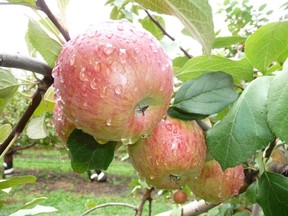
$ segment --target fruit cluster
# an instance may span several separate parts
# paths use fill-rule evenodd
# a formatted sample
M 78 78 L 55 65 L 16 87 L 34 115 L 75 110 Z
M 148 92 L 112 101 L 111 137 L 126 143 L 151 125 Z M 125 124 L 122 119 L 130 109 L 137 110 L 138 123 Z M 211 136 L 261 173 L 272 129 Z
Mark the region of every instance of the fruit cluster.
M 242 166 L 223 171 L 217 161 L 206 161 L 206 146 L 204 133 L 195 121 L 184 121 L 167 116 L 167 112 L 173 93 L 173 74 L 171 62 L 161 47 L 159 42 L 149 33 L 144 30 L 140 29 L 125 21 L 108 21 L 90 28 L 84 33 L 69 41 L 63 48 L 53 71 L 56 103 L 54 115 L 55 129 L 64 142 L 76 127 L 93 137 L 101 144 L 111 141 L 121 142 L 128 145 L 128 150 L 132 164 L 141 177 L 145 179 L 148 183 L 158 188 L 173 189 L 178 189 L 185 185 L 189 185 L 195 195 L 212 202 L 221 202 L 239 193 L 239 190 L 243 183 L 244 175 Z

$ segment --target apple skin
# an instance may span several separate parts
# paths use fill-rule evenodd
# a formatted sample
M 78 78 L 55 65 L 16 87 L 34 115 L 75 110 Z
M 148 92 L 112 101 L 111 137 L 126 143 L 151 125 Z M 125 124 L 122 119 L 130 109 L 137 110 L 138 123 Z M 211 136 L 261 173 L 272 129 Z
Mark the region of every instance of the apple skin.
M 196 196 L 203 199 L 208 202 L 217 203 L 222 202 L 239 194 L 240 189 L 244 184 L 244 170 L 242 164 L 235 167 L 229 168 L 223 171 L 219 163 L 215 160 L 209 160 L 211 161 L 206 161 L 203 169 L 199 177 L 190 181 L 189 181 L 188 185 L 194 194 Z
M 143 135 L 150 132 L 158 123 L 166 113 L 173 93 L 173 72 L 170 60 L 161 47 L 159 42 L 148 32 L 141 28 L 137 28 L 127 21 L 121 20 L 114 21 L 110 20 L 90 27 L 87 31 L 66 43 L 60 53 L 52 74 L 54 78 L 55 96 L 55 101 L 61 101 L 64 115 L 75 127 L 91 135 L 97 140 L 104 142 L 111 141 L 122 141 L 127 144 L 133 143 Z
M 206 145 L 204 135 L 202 130 L 195 121 L 184 121 L 167 116 L 167 118 L 162 120 L 154 129 L 151 135 L 146 138 L 142 138 L 132 145 L 127 146 L 131 162 L 141 178 L 145 179 L 147 183 L 154 186 L 159 189 L 177 189 L 186 184 L 186 181 L 199 175 L 204 165 L 206 154 Z
M 173 201 L 177 204 L 184 204 L 187 200 L 188 197 L 186 193 L 182 190 L 176 190 L 173 194 Z

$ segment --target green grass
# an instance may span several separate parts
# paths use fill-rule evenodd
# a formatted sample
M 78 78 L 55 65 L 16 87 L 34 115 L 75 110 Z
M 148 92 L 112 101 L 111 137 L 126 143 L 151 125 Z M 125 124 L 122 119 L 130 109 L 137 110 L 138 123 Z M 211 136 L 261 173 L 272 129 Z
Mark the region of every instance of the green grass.
M 0 193 L 0 199 L 6 200 L 7 202 L 0 211 L 0 215 L 6 216 L 10 214 L 22 206 L 26 202 L 28 202 L 35 198 L 43 196 L 49 198 L 39 203 L 41 205 L 52 206 L 60 210 L 56 213 L 44 214 L 42 215 L 63 216 L 75 216 L 79 215 L 87 210 L 87 203 L 91 203 L 102 204 L 110 202 L 119 202 L 137 205 L 143 197 L 139 194 L 131 194 L 132 188 L 128 186 L 130 180 L 137 177 L 131 164 L 119 160 L 125 153 L 125 151 L 120 151 L 115 158 L 107 171 L 109 178 L 109 185 L 105 184 L 108 190 L 111 185 L 111 191 L 104 191 L 96 196 L 93 190 L 103 189 L 104 185 L 100 183 L 91 183 L 86 174 L 77 175 L 73 173 L 67 151 L 63 150 L 29 149 L 16 154 L 14 158 L 14 166 L 18 174 L 23 175 L 33 173 L 37 178 L 39 183 L 15 187 L 9 194 Z M 126 207 L 106 207 L 95 211 L 88 215 L 116 215 L 134 215 L 133 210 Z M 172 201 L 163 197 L 156 195 L 153 196 L 153 206 L 152 204 L 153 215 L 171 209 L 172 207 Z M 77 192 L 77 189 L 88 185 L 93 191 L 87 191 Z M 145 206 L 143 215 L 147 215 L 148 209 L 148 202 Z M 114 187 L 118 190 L 113 191 Z M 64 181 L 65 185 L 61 186 Z

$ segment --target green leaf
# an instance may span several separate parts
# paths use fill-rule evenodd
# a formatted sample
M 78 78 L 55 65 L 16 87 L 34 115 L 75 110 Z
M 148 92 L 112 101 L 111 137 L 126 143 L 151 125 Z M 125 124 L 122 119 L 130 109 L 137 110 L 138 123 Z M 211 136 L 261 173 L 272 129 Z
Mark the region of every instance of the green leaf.
M 180 204 L 177 204 L 173 205 L 173 208 L 171 212 L 170 216 L 179 216 L 183 215 L 182 212 L 182 205 Z
M 6 139 L 12 130 L 12 126 L 9 124 L 3 124 L 5 125 L 1 125 L 0 128 L 0 144 Z
M 34 208 L 28 209 L 21 209 L 16 212 L 13 213 L 8 216 L 23 216 L 38 215 L 44 213 L 49 213 L 59 211 L 56 208 L 49 206 L 36 205 Z
M 256 203 L 256 197 L 258 193 L 258 182 L 256 181 L 252 183 L 247 189 L 244 194 L 245 198 L 251 203 Z
M 257 197 L 257 202 L 259 203 L 263 210 L 265 215 L 280 215 L 288 215 L 288 178 L 279 174 L 274 173 L 264 172 L 261 176 L 259 182 L 259 193 Z
M 139 19 L 139 21 L 145 29 L 149 31 L 155 37 L 159 40 L 161 40 L 164 36 L 162 32 L 159 28 L 159 27 L 154 24 L 149 17 L 145 17 L 144 19 Z M 154 16 L 156 15 L 152 16 L 161 24 L 161 26 L 165 28 L 165 22 L 163 18 L 159 16 Z
M 10 3 L 14 3 L 25 4 L 35 5 L 36 7 L 36 0 L 6 0 Z
M 206 54 L 209 54 L 215 37 L 214 32 L 214 26 L 212 16 L 212 11 L 210 6 L 207 0 L 134 0 L 144 7 L 160 13 L 162 13 L 176 16 L 180 20 L 190 33 L 193 38 L 200 42 Z
M 288 48 L 288 21 L 284 21 L 280 22 L 276 22 L 265 25 L 260 28 L 246 40 L 245 51 L 246 56 L 253 66 L 261 72 L 265 74 L 272 62 L 278 59 Z
M 37 108 L 34 112 L 33 115 L 36 116 L 43 115 L 43 114 L 51 112 L 51 114 L 54 110 L 55 105 L 54 96 L 54 90 L 53 86 L 50 86 L 44 95 L 43 99 Z
M 239 94 L 235 90 L 233 80 L 231 75 L 221 72 L 214 72 L 212 73 L 206 73 L 199 77 L 188 81 L 184 83 L 176 94 L 173 106 L 184 112 L 205 115 L 215 114 L 223 109 L 229 104 L 236 100 Z
M 31 44 L 41 55 L 47 63 L 49 66 L 53 67 L 56 60 L 60 51 L 61 51 L 62 47 L 59 43 L 48 35 L 38 22 L 34 21 L 35 20 L 30 19 L 28 25 L 28 29 L 27 36 Z
M 171 115 L 171 117 L 180 119 L 185 120 L 199 120 L 203 119 L 207 117 L 207 115 L 203 115 L 199 114 L 189 113 L 183 112 L 183 111 L 178 109 L 175 107 L 170 107 L 167 112 L 170 117 Z
M 43 201 L 48 199 L 45 197 L 37 197 L 39 198 L 35 198 L 29 202 L 25 203 L 20 209 L 23 209 L 31 207 L 35 205 L 36 204 L 37 204 L 42 201 Z
M 36 177 L 28 175 L 26 176 L 24 176 L 12 177 L 8 179 L 2 180 L 0 182 L 0 188 L 1 190 L 4 189 L 17 186 L 19 185 L 31 183 L 35 183 L 36 181 Z
M 0 98 L 4 99 L 8 99 L 12 97 L 17 91 L 19 84 L 18 85 L 18 80 L 7 70 L 1 69 L 0 67 Z
M 265 146 L 275 138 L 269 129 L 266 117 L 266 110 L 268 90 L 272 79 L 272 77 L 260 77 L 250 83 L 238 99 L 233 105 L 231 109 L 223 119 L 223 120 L 207 131 L 206 136 L 208 148 L 214 158 L 220 163 L 222 168 L 225 169 L 229 167 L 233 167 L 243 162 L 251 156 L 255 151 L 260 149 Z
M 200 57 L 195 57 L 191 59 L 175 74 L 177 78 L 182 81 L 186 81 L 193 78 L 197 77 L 204 73 L 209 72 L 213 72 L 222 71 L 229 74 L 233 76 L 234 80 L 245 80 L 249 81 L 253 79 L 253 68 L 246 58 L 238 61 L 234 61 L 218 56 L 198 56 Z
M 45 115 L 41 115 L 41 116 L 33 118 L 29 121 L 27 128 L 27 134 L 29 138 L 34 139 L 42 139 L 47 137 L 48 135 L 48 134 L 45 123 Z
M 287 108 L 288 94 L 288 67 L 284 68 L 282 72 L 276 75 L 271 84 L 268 95 L 267 116 L 268 123 L 271 129 L 275 134 L 277 137 L 284 141 L 288 142 L 288 133 L 287 135 L 288 127 L 288 112 Z M 288 66 L 288 60 L 286 64 Z
M 71 164 L 74 171 L 78 173 L 82 173 L 89 170 L 93 169 L 97 169 L 106 170 L 112 161 L 114 154 L 114 150 L 117 142 L 109 142 L 105 144 L 100 144 L 90 135 L 85 133 L 78 129 L 75 129 L 71 134 L 68 139 L 67 143 L 70 151 L 71 157 Z
M 228 48 L 232 46 L 233 45 L 245 42 L 246 38 L 245 37 L 237 36 L 229 36 L 225 37 L 217 37 L 214 42 L 213 47 L 214 48 Z

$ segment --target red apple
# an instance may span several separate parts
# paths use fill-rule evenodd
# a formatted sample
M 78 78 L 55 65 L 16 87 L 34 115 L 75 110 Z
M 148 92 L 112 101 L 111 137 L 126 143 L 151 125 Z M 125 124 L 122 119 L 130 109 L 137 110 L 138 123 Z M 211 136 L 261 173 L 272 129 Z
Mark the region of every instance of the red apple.
M 146 138 L 142 138 L 136 143 L 127 147 L 132 164 L 139 175 L 143 178 L 150 184 L 160 189 L 177 189 L 184 185 L 188 179 L 193 178 L 199 175 L 203 167 L 206 155 L 206 145 L 203 132 L 202 130 L 195 121 L 184 121 L 172 118 L 168 116 L 166 119 L 161 121 L 154 129 L 151 135 Z
M 219 203 L 224 201 L 238 194 L 240 189 L 244 184 L 244 173 L 243 166 L 239 165 L 235 167 L 226 169 L 227 170 L 223 171 L 219 163 L 215 160 L 211 160 L 206 162 L 202 171 L 200 177 L 191 180 L 188 184 L 194 194 L 198 197 L 203 199 L 208 202 Z
M 188 197 L 187 198 L 187 194 L 182 190 L 176 190 L 173 194 L 173 201 L 177 204 L 182 204 L 186 202 Z
M 77 128 L 95 137 L 96 140 L 107 141 L 122 141 L 125 143 L 133 143 L 140 137 L 150 132 L 159 122 L 165 114 L 168 108 L 173 91 L 173 74 L 170 60 L 164 52 L 159 43 L 150 33 L 141 28 L 136 27 L 127 21 L 114 21 L 110 20 L 90 27 L 87 31 L 65 44 L 59 56 L 53 72 L 56 97 L 56 101 L 61 101 L 63 109 L 63 113 L 70 122 Z

